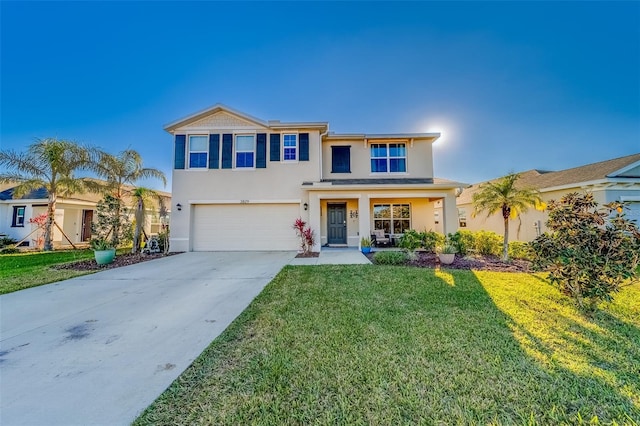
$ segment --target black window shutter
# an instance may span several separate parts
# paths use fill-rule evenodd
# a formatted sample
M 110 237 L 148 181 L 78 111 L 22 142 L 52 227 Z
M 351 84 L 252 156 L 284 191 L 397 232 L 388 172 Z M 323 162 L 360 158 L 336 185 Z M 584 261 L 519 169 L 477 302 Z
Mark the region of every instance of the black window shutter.
M 233 134 L 223 134 L 222 141 L 222 169 L 229 169 L 233 167 Z
M 350 173 L 350 146 L 332 146 L 332 173 Z
M 299 136 L 299 144 L 300 148 L 299 157 L 299 161 L 309 161 L 309 134 L 307 133 L 300 133 Z
M 209 169 L 219 169 L 219 154 L 220 134 L 209 134 Z
M 256 168 L 266 168 L 266 164 L 267 146 L 266 142 L 267 138 L 265 133 L 260 133 L 256 135 Z
M 186 139 L 186 135 L 175 135 L 175 144 L 174 167 L 176 169 L 185 169 L 185 161 Z
M 270 134 L 270 161 L 280 161 L 280 134 Z

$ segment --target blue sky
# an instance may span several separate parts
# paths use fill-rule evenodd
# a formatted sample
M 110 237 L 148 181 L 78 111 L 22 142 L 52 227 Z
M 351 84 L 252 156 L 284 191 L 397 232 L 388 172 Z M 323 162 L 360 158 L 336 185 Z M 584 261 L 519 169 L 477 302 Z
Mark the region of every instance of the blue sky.
M 557 170 L 640 152 L 640 2 L 294 2 L 1 2 L 0 7 L 1 30 L 0 49 L 0 148 L 20 149 L 38 137 L 59 137 L 99 146 L 114 153 L 131 147 L 142 153 L 146 165 L 171 173 L 172 137 L 163 130 L 163 125 L 219 102 L 259 118 L 287 121 L 329 121 L 331 131 L 375 133 L 442 131 L 444 138 L 433 147 L 436 176 L 472 183 L 531 168 Z

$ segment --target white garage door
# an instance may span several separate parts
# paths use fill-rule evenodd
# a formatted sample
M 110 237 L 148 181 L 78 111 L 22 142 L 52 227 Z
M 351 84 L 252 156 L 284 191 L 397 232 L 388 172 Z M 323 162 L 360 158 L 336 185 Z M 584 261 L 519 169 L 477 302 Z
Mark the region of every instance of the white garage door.
M 299 243 L 295 231 L 292 226 L 296 218 L 300 216 L 298 204 L 251 204 L 233 205 L 218 204 L 214 205 L 194 205 L 194 212 L 192 229 L 193 251 L 232 251 L 255 250 L 297 250 Z

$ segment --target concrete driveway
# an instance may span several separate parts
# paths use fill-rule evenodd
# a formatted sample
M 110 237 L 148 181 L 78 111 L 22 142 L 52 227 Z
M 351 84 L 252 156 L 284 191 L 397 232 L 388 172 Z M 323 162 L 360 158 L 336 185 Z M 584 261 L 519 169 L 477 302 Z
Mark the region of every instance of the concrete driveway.
M 295 252 L 185 253 L 0 296 L 0 425 L 125 425 L 134 420 L 246 307 L 280 269 L 294 258 Z

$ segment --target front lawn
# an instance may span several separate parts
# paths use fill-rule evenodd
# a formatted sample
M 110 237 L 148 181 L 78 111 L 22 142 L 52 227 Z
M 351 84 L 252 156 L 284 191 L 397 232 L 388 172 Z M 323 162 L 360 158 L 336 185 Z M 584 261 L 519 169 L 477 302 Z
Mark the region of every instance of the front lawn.
M 635 424 L 640 415 L 640 284 L 625 288 L 613 303 L 587 320 L 538 275 L 357 265 L 344 266 L 286 267 L 231 325 L 158 400 L 137 419 L 136 424 L 462 424 L 576 424 L 596 418 L 603 423 Z
M 20 290 L 70 278 L 88 273 L 87 271 L 65 270 L 52 269 L 51 266 L 58 264 L 86 259 L 93 257 L 93 251 L 89 250 L 64 250 L 66 251 L 37 252 L 23 253 L 0 255 L 0 294 L 8 293 Z

